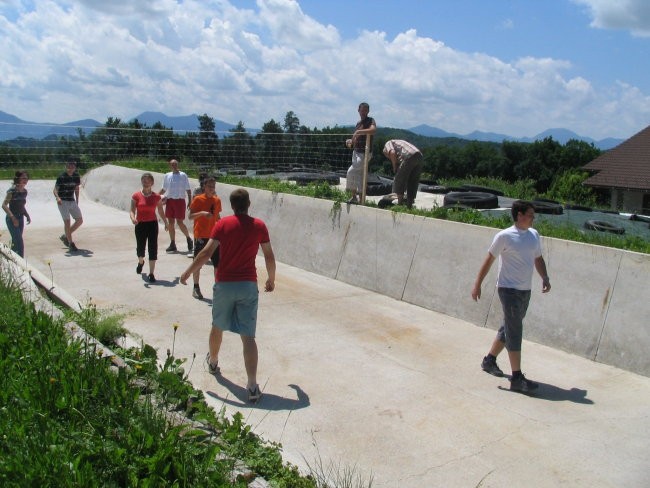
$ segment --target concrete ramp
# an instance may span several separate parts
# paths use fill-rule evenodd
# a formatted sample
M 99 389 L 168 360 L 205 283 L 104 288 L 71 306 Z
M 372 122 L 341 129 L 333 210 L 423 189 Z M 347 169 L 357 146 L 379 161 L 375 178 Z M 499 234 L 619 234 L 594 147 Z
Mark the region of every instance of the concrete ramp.
M 246 403 L 240 339 L 226 333 L 219 360 L 222 377 L 209 376 L 204 361 L 210 324 L 211 300 L 193 300 L 190 288 L 179 284 L 178 277 L 190 262 L 186 253 L 160 254 L 154 285 L 135 273 L 135 237 L 126 211 L 131 193 L 139 188 L 140 172 L 106 166 L 87 174 L 81 204 L 85 220 L 76 237 L 79 253 L 68 253 L 58 239 L 62 226 L 51 192 L 52 182 L 41 182 L 30 181 L 28 207 L 35 221 L 25 229 L 26 262 L 81 302 L 125 314 L 128 329 L 156 348 L 162 358 L 168 350 L 185 359 L 190 380 L 217 410 L 241 411 L 253 431 L 268 440 L 282 443 L 285 459 L 303 468 L 320 456 L 324 463 L 356 464 L 361 475 L 374 474 L 374 488 L 467 487 L 645 487 L 650 471 L 647 440 L 650 436 L 650 378 L 534 342 L 524 343 L 524 372 L 541 385 L 535 398 L 508 392 L 508 379 L 491 377 L 480 370 L 480 362 L 494 336 L 495 305 L 486 281 L 485 298 L 477 305 L 469 297 L 471 283 L 495 230 L 394 214 L 390 212 L 353 206 L 337 209 L 330 202 L 252 191 L 252 214 L 267 219 L 279 262 L 276 292 L 261 294 L 258 336 L 260 354 L 259 381 L 265 394 L 256 406 Z M 646 256 L 589 247 L 566 248 L 570 242 L 544 240 L 554 288 L 548 296 L 535 289 L 524 338 L 558 326 L 554 340 L 581 343 L 583 331 L 593 330 L 587 343 L 596 341 L 595 356 L 629 357 L 633 349 L 620 350 L 613 345 L 642 347 L 644 337 L 636 314 L 648 309 L 644 302 L 629 312 L 640 295 L 632 289 L 648 273 Z M 204 296 L 210 297 L 211 267 L 205 266 L 200 277 Z M 217 186 L 226 208 L 230 187 Z M 169 239 L 161 232 L 158 243 L 163 250 Z M 111 198 L 113 208 L 102 204 L 103 198 Z M 260 257 L 257 272 L 266 276 Z M 434 306 L 454 315 L 433 311 Z M 589 272 L 609 266 L 605 272 Z M 507 371 L 505 358 L 499 364 Z

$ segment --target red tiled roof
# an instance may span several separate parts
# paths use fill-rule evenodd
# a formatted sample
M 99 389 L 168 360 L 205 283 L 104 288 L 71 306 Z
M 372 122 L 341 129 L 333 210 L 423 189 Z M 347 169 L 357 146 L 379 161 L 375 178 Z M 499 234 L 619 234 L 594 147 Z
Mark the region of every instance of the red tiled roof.
M 604 153 L 583 167 L 585 170 L 598 172 L 586 180 L 584 184 L 588 186 L 627 189 L 632 189 L 650 191 L 650 125 L 638 133 L 614 148 Z

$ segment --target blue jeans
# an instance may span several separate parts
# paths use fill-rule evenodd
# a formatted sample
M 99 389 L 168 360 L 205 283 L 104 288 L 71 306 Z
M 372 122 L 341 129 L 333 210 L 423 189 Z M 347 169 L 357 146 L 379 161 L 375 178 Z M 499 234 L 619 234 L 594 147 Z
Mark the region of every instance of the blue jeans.
M 23 238 L 24 220 L 24 216 L 16 216 L 17 220 L 18 218 L 19 225 L 15 227 L 8 215 L 6 218 L 6 224 L 10 233 L 12 241 L 11 250 L 13 251 L 21 257 L 24 257 L 24 245 Z

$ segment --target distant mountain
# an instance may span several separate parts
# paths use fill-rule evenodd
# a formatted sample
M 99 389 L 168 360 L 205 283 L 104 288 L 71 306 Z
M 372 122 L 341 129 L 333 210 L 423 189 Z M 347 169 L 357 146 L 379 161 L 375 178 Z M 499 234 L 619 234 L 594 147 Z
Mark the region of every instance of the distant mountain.
M 166 127 L 171 128 L 175 131 L 180 131 L 197 132 L 199 129 L 198 115 L 194 114 L 183 116 L 168 116 L 160 112 L 153 112 L 147 111 L 138 115 L 131 120 L 137 119 L 140 122 L 150 127 L 159 122 Z M 215 126 L 215 132 L 220 133 L 227 132 L 237 126 L 214 118 Z
M 91 119 L 86 119 L 64 124 L 42 123 L 38 123 L 21 120 L 13 115 L 0 111 L 0 140 L 11 140 L 21 137 L 25 138 L 42 139 L 63 136 L 74 136 L 78 134 L 78 128 L 83 128 L 86 133 L 97 127 L 102 125 L 101 123 Z
M 461 135 L 447 132 L 441 129 L 424 124 L 408 129 L 416 134 L 431 137 L 456 137 L 464 139 L 488 142 L 503 142 L 503 140 L 529 143 L 551 137 L 556 141 L 562 144 L 566 144 L 569 140 L 574 139 L 592 143 L 601 150 L 608 150 L 620 144 L 625 139 L 608 138 L 600 140 L 595 140 L 591 138 L 579 135 L 567 129 L 559 128 L 549 129 L 538 134 L 533 137 L 516 138 L 511 136 L 495 133 L 475 131 L 465 135 Z
M 420 136 L 435 138 L 452 138 L 500 143 L 504 141 L 531 142 L 550 137 L 562 144 L 571 139 L 581 140 L 593 144 L 601 150 L 608 150 L 620 144 L 624 139 L 608 138 L 596 141 L 588 137 L 581 136 L 569 130 L 560 128 L 546 130 L 533 137 L 516 138 L 498 133 L 475 131 L 465 135 L 448 132 L 439 128 L 422 124 L 406 130 Z M 60 124 L 40 123 L 25 121 L 13 115 L 0 111 L 0 141 L 24 138 L 42 139 L 63 136 L 76 136 L 80 127 L 87 133 L 104 124 L 92 119 L 86 119 Z M 163 125 L 176 131 L 187 132 L 195 132 L 199 130 L 198 116 L 194 114 L 182 116 L 167 116 L 165 113 L 146 111 L 129 120 L 136 120 L 150 127 L 159 122 Z M 227 122 L 215 119 L 215 131 L 223 136 L 236 126 Z M 246 128 L 247 132 L 254 134 L 259 133 L 259 129 Z

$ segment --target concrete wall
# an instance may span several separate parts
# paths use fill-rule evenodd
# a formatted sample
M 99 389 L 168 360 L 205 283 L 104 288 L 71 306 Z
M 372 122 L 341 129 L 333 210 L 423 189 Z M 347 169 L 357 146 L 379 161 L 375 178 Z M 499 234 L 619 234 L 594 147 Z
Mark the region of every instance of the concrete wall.
M 470 297 L 471 287 L 496 229 L 414 216 L 360 206 L 336 206 L 330 201 L 249 189 L 252 202 L 250 213 L 267 222 L 277 259 L 281 262 L 471 322 L 482 327 L 497 328 L 501 317 L 501 307 L 494 287 L 496 264 L 484 282 L 482 300 L 476 304 Z M 552 292 L 541 294 L 541 280 L 536 276 L 530 305 L 525 324 L 525 338 L 543 344 L 591 359 L 645 375 L 650 377 L 650 335 L 648 326 L 650 314 L 650 256 L 642 254 L 543 237 L 544 256 L 551 279 Z M 141 172 L 106 165 L 84 176 L 85 193 L 89 198 L 117 208 L 128 209 L 131 193 L 138 188 Z M 223 201 L 224 215 L 229 213 L 228 195 L 234 187 L 218 183 L 217 192 Z M 155 174 L 157 190 L 163 175 Z

